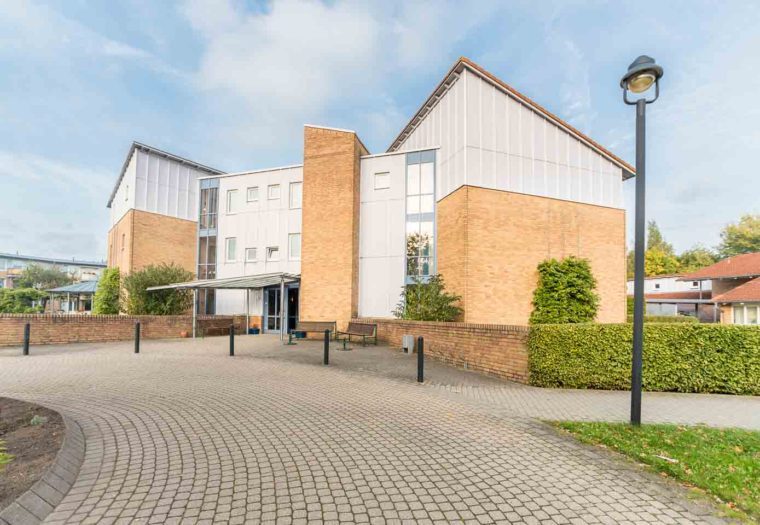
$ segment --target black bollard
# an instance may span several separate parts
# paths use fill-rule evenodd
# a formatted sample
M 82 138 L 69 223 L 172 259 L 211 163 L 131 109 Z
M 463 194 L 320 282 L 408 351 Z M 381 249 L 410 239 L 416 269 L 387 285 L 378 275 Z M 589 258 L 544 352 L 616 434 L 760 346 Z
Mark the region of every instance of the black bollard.
M 330 330 L 325 330 L 324 335 L 324 349 L 323 364 L 325 365 L 329 365 L 329 348 L 330 334 Z
M 139 354 L 140 352 L 140 323 L 138 320 L 135 324 L 134 331 L 134 353 Z
M 422 383 L 424 382 L 424 340 L 422 336 L 419 336 L 417 340 L 417 382 Z
M 26 323 L 24 326 L 23 352 L 25 356 L 29 355 L 30 333 L 30 323 Z
M 229 328 L 229 334 L 230 338 L 229 343 L 229 354 L 230 356 L 234 356 L 234 339 L 235 335 L 234 328 L 234 324 L 231 324 Z

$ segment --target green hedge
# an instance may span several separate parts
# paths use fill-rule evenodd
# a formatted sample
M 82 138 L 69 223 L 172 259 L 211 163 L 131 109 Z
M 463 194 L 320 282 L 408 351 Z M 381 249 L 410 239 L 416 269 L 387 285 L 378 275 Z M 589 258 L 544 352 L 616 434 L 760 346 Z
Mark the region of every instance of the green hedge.
M 644 328 L 645 337 L 643 379 L 644 390 L 652 391 L 701 392 L 760 395 L 760 327 L 705 324 L 671 324 L 647 323 Z M 533 326 L 528 339 L 529 353 L 530 381 L 535 386 L 592 389 L 626 390 L 630 388 L 632 333 L 631 324 L 566 324 Z
M 674 316 L 664 316 L 644 315 L 644 322 L 671 323 L 698 323 L 699 321 L 696 317 L 680 315 Z M 633 315 L 628 315 L 628 322 L 632 323 L 633 319 Z

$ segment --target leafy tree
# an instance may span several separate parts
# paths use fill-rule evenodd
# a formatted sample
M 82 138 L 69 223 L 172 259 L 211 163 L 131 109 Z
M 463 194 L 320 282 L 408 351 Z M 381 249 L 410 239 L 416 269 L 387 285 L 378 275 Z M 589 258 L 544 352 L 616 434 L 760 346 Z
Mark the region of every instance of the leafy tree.
M 670 254 L 658 248 L 647 250 L 645 254 L 645 275 L 650 276 L 663 275 L 676 273 L 680 270 L 680 266 L 678 257 L 671 253 Z
M 21 273 L 18 279 L 16 279 L 15 284 L 18 288 L 33 288 L 46 290 L 71 284 L 74 280 L 72 276 L 55 266 L 49 267 L 36 264 L 29 264 Z
M 659 228 L 655 221 L 649 221 L 647 230 L 647 250 L 659 250 L 668 255 L 674 255 L 673 245 L 665 241 Z
M 42 301 L 48 296 L 45 292 L 32 288 L 16 288 L 10 289 L 2 288 L 0 291 L 0 313 L 39 313 L 43 311 L 43 306 L 39 305 L 33 307 L 33 303 Z
M 102 315 L 119 313 L 120 287 L 120 272 L 118 267 L 106 268 L 103 272 L 101 276 L 94 296 L 93 313 Z
M 533 303 L 534 309 L 529 320 L 530 324 L 561 323 L 575 323 L 590 322 L 595 319 L 597 311 L 599 298 L 595 291 L 596 283 L 587 260 L 570 256 L 560 261 L 555 259 L 546 260 L 538 265 L 539 281 L 534 293 Z
M 192 306 L 192 294 L 187 290 L 170 290 L 146 291 L 149 287 L 165 285 L 173 283 L 190 281 L 194 277 L 192 273 L 172 263 L 170 264 L 150 265 L 141 270 L 135 271 L 125 276 L 122 280 L 124 293 L 121 301 L 129 315 L 178 315 L 187 312 Z
M 413 283 L 403 288 L 400 301 L 393 313 L 396 318 L 408 320 L 429 321 L 456 321 L 462 314 L 462 310 L 459 306 L 460 296 L 445 292 L 444 278 L 439 275 L 433 275 L 426 282 L 418 277 L 413 278 Z
M 679 271 L 684 272 L 692 272 L 704 267 L 714 264 L 718 259 L 717 255 L 711 250 L 700 245 L 697 245 L 692 248 L 683 252 L 678 256 L 679 266 Z
M 721 257 L 728 257 L 741 254 L 760 252 L 760 214 L 746 214 L 741 217 L 738 223 L 729 224 L 721 231 L 721 244 L 717 247 Z

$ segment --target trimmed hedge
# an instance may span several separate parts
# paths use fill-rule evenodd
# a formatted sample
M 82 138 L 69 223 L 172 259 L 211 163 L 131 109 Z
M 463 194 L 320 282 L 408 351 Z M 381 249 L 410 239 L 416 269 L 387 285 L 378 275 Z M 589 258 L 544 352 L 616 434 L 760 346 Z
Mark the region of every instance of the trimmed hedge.
M 696 317 L 680 315 L 674 316 L 654 316 L 644 315 L 644 322 L 669 323 L 699 323 L 699 321 Z M 627 319 L 629 323 L 633 323 L 633 315 L 629 315 Z
M 643 388 L 650 391 L 701 392 L 754 395 L 760 395 L 760 327 L 749 326 L 670 323 L 646 323 L 644 330 Z M 630 386 L 632 342 L 632 328 L 630 324 L 590 324 L 538 325 L 531 327 L 528 343 L 529 355 L 530 383 L 536 386 L 590 389 L 628 390 Z

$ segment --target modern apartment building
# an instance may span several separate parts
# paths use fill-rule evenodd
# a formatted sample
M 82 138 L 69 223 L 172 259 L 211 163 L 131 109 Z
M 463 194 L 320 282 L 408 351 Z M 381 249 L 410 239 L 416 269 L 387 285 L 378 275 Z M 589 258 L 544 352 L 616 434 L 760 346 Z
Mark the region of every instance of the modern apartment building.
M 278 331 L 282 319 L 290 327 L 297 320 L 337 320 L 340 326 L 353 317 L 390 317 L 403 289 L 413 278 L 441 274 L 449 290 L 461 296 L 465 323 L 527 324 L 537 277 L 537 266 L 542 260 L 573 255 L 589 259 L 598 284 L 600 322 L 623 322 L 626 316 L 625 219 L 622 198 L 622 181 L 633 176 L 633 168 L 600 145 L 469 60 L 459 59 L 384 153 L 371 154 L 354 131 L 309 125 L 304 126 L 303 161 L 290 166 L 237 173 L 200 173 L 196 253 L 198 278 L 223 282 L 244 276 L 281 277 L 281 284 L 249 290 L 199 289 L 199 313 L 245 313 L 266 330 Z

